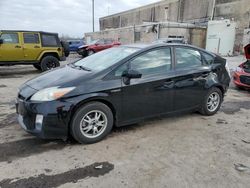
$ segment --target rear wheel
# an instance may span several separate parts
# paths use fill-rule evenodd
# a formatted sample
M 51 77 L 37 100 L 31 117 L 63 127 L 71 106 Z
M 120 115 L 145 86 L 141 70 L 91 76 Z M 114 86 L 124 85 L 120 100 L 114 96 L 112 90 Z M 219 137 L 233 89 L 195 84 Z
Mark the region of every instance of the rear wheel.
M 41 68 L 40 64 L 33 64 L 34 68 L 38 69 L 36 70 L 41 70 Z
M 204 99 L 200 112 L 202 113 L 200 114 L 211 116 L 209 115 L 214 115 L 220 108 L 221 104 L 223 100 L 223 96 L 221 90 L 219 88 L 213 87 L 208 92 L 205 98 Z
M 109 107 L 102 103 L 98 102 L 93 102 L 85 105 L 76 111 L 76 112 L 73 117 L 71 125 L 71 132 L 73 137 L 80 143 L 90 144 L 93 143 L 97 142 L 103 139 L 111 130 L 113 126 L 113 116 L 112 112 Z
M 41 66 L 41 70 L 44 71 L 46 71 L 57 67 L 60 66 L 59 61 L 56 57 L 52 56 L 45 56 L 42 60 L 40 66 Z

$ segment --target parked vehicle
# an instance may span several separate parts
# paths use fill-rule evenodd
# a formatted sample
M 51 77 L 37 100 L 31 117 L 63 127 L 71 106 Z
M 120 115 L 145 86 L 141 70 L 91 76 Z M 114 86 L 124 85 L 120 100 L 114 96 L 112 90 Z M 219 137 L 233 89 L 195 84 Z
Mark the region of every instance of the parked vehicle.
M 250 44 L 248 44 L 248 45 L 244 47 L 245 53 L 245 55 L 247 59 L 247 61 L 239 65 L 236 69 L 233 74 L 233 81 L 236 86 L 240 88 L 245 88 L 250 89 Z
M 214 115 L 219 109 L 223 100 L 223 97 L 229 87 L 230 79 L 226 66 L 226 60 L 214 54 L 212 54 L 202 49 L 187 45 L 167 44 L 158 44 L 156 45 L 135 45 L 115 47 L 95 54 L 63 67 L 39 76 L 27 82 L 20 87 L 17 100 L 17 110 L 19 122 L 26 131 L 39 137 L 52 139 L 59 138 L 66 139 L 70 133 L 79 143 L 93 143 L 102 140 L 111 130 L 113 126 L 122 126 L 138 122 L 144 119 L 166 114 L 189 111 L 198 111 L 204 115 Z
M 182 37 L 167 37 L 169 38 L 164 38 L 158 39 L 152 43 L 176 43 L 187 44 L 187 41 Z
M 95 40 L 90 43 L 86 45 L 81 46 L 79 47 L 77 52 L 78 54 L 83 56 L 84 57 L 91 55 L 95 53 L 112 47 L 121 45 L 121 43 L 112 39 L 97 39 L 99 40 Z
M 34 67 L 39 70 L 45 71 L 60 66 L 59 61 L 65 60 L 68 53 L 68 49 L 64 42 L 60 42 L 59 38 L 57 33 L 52 33 L 36 31 L 26 31 L 2 30 L 0 33 L 0 65 L 10 65 L 29 64 L 33 64 Z
M 69 46 L 70 53 L 71 52 L 77 52 L 79 47 L 85 45 L 85 42 L 82 40 L 68 40 Z

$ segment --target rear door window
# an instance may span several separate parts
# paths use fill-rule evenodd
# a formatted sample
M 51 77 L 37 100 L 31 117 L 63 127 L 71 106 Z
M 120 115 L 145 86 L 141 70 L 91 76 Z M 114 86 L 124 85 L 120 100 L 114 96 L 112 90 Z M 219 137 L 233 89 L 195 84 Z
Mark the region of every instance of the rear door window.
M 41 35 L 42 41 L 42 45 L 46 47 L 57 47 L 59 44 L 59 42 L 56 35 L 44 34 Z
M 177 47 L 175 48 L 176 62 L 175 68 L 178 69 L 183 69 L 187 68 L 196 67 L 202 66 L 202 60 L 200 52 L 194 49 L 189 48 L 185 48 Z
M 39 35 L 36 33 L 24 33 L 23 35 L 24 43 L 29 44 L 38 44 L 40 42 L 39 39 Z
M 1 40 L 2 38 L 3 42 L 3 43 L 8 44 L 14 44 L 19 43 L 19 41 L 18 34 L 16 33 L 2 33 L 0 37 Z

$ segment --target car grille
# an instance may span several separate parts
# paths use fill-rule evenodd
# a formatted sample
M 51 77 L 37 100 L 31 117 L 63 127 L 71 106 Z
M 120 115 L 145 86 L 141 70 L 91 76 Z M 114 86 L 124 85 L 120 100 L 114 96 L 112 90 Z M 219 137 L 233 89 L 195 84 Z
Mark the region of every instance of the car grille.
M 243 75 L 241 76 L 240 77 L 240 82 L 247 85 L 250 85 L 250 76 L 247 76 Z

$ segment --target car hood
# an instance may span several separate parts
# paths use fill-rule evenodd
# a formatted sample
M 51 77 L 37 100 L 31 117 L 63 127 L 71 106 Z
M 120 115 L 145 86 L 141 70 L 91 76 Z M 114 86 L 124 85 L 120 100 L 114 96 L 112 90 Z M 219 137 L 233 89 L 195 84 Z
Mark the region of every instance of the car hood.
M 85 48 L 89 46 L 87 45 L 82 45 L 78 47 L 78 49 Z
M 245 55 L 248 60 L 250 60 L 250 44 L 249 44 L 244 47 Z
M 91 72 L 76 68 L 73 68 L 68 65 L 65 66 L 48 72 L 47 72 L 26 82 L 25 85 L 27 85 L 36 90 L 40 90 L 46 88 L 58 86 L 59 87 L 70 87 L 79 85 L 83 81 L 87 78 L 89 78 L 92 73 L 93 72 Z

